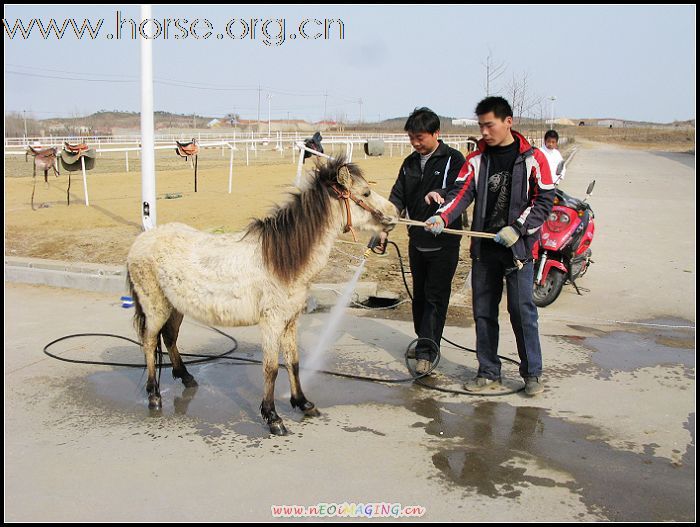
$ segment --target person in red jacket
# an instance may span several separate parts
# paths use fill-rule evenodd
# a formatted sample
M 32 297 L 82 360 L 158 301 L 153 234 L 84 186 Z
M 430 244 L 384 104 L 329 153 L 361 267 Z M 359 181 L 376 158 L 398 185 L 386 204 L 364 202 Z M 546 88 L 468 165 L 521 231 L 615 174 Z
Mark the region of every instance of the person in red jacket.
M 526 384 L 525 390 L 528 395 L 536 395 L 544 390 L 537 310 L 533 298 L 534 270 L 532 250 L 540 228 L 551 212 L 554 196 L 554 186 L 548 163 L 543 153 L 529 144 L 525 137 L 512 129 L 513 113 L 509 103 L 501 97 L 487 97 L 477 104 L 476 112 L 483 138 L 479 141 L 477 150 L 471 153 L 437 213 L 426 221 L 426 229 L 437 235 L 471 203 L 475 202 L 472 230 L 495 233 L 494 240 L 473 238 L 471 243 L 473 308 L 476 329 L 479 369 L 476 377 L 464 385 L 468 391 L 481 391 L 501 381 L 501 362 L 497 355 L 499 335 L 498 308 L 502 294 L 504 276 L 506 282 L 509 313 L 520 359 L 520 373 Z

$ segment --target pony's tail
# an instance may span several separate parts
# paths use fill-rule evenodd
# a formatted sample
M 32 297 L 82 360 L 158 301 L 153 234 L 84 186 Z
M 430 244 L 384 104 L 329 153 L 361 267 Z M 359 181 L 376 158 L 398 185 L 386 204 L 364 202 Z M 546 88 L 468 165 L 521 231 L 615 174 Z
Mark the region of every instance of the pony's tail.
M 133 299 L 135 311 L 133 321 L 135 330 L 140 341 L 143 342 L 146 326 L 146 317 L 139 300 L 138 295 L 135 290 L 133 282 L 127 269 L 127 273 L 126 278 L 132 300 Z

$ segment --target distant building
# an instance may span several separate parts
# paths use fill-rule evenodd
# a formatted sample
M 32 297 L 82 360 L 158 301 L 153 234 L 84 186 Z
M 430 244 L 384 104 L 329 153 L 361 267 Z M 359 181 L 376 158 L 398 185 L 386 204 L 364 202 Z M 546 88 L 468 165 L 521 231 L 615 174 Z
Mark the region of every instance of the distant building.
M 218 119 L 213 119 L 207 123 L 206 126 L 209 128 L 220 126 L 222 124 L 220 120 Z
M 65 124 L 61 123 L 53 123 L 55 124 L 50 124 L 48 127 L 48 131 L 51 133 L 61 133 L 66 131 L 66 127 Z
M 478 126 L 478 121 L 473 119 L 459 118 L 461 119 L 453 119 L 451 122 L 452 125 L 457 126 Z
M 622 128 L 624 125 L 624 121 L 620 120 L 608 119 L 604 119 L 597 122 L 597 126 L 603 127 L 614 128 Z

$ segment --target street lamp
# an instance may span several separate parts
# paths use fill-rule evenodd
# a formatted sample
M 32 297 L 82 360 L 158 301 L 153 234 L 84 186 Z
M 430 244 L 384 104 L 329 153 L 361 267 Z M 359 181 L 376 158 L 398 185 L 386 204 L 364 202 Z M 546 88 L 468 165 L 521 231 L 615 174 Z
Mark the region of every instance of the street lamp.
M 549 99 L 551 102 L 551 127 L 553 130 L 554 126 L 554 115 L 555 117 L 554 108 L 554 101 L 556 100 L 556 96 L 550 96 Z

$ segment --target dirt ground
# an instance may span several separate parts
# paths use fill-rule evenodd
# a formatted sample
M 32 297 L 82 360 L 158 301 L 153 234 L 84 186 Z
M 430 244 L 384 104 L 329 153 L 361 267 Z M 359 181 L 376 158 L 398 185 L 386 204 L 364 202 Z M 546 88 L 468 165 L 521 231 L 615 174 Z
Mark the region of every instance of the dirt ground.
M 45 185 L 42 174 L 36 178 L 35 211 L 29 207 L 33 184 L 31 162 L 25 162 L 24 156 L 5 156 L 5 254 L 9 256 L 35 257 L 76 262 L 123 264 L 132 242 L 142 230 L 139 205 L 141 193 L 140 162 L 132 152 L 129 160 L 131 171 L 126 173 L 124 154 L 106 153 L 97 159 L 95 168 L 87 174 L 90 207 L 85 206 L 83 181 L 81 172 L 71 173 L 70 207 L 66 204 L 67 172 L 61 171 L 59 178 L 49 174 L 49 182 Z M 176 221 L 213 233 L 235 232 L 244 228 L 252 218 L 266 215 L 275 203 L 283 203 L 288 193 L 293 192 L 296 169 L 289 152 L 259 151 L 257 158 L 250 152 L 250 166 L 245 166 L 245 150 L 235 152 L 232 193 L 228 195 L 229 154 L 218 149 L 203 150 L 198 160 L 198 193 L 194 192 L 193 171 L 189 163 L 179 158 L 171 150 L 157 151 L 157 220 L 159 224 Z M 362 254 L 369 238 L 369 233 L 360 235 L 359 245 L 353 245 L 351 235 L 342 235 L 327 267 L 317 278 L 316 282 L 343 283 L 354 274 L 350 266 L 357 265 L 356 257 Z M 403 157 L 397 147 L 393 157 L 368 158 L 356 152 L 354 161 L 364 170 L 367 179 L 376 183 L 374 188 L 384 196 L 388 196 L 403 158 L 410 151 L 405 147 Z M 407 299 L 395 249 L 391 246 L 385 257 L 372 256 L 361 281 L 378 281 L 380 290 L 396 293 Z M 467 241 L 463 245 L 454 288 L 455 293 L 462 289 L 470 267 Z M 410 316 L 410 304 L 404 303 L 397 310 L 377 311 L 378 316 L 405 319 Z M 390 237 L 399 247 L 407 262 L 407 231 L 401 226 Z M 456 308 L 450 316 L 456 320 L 464 321 L 463 309 Z

